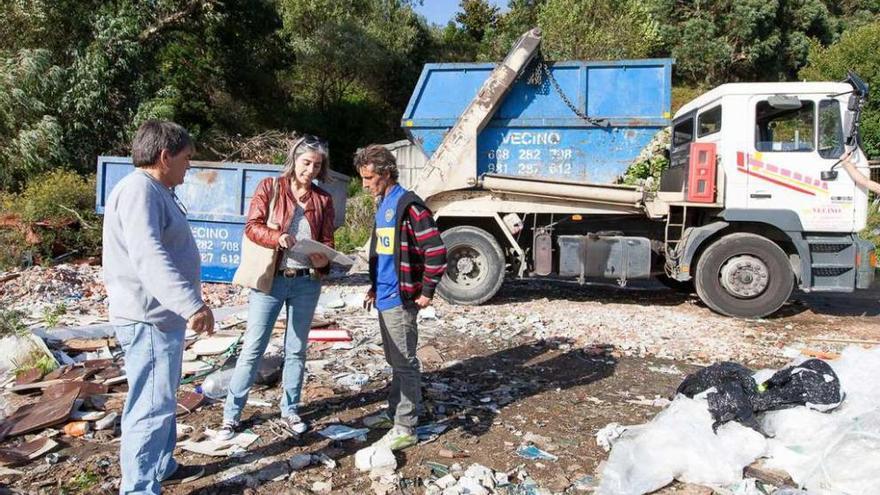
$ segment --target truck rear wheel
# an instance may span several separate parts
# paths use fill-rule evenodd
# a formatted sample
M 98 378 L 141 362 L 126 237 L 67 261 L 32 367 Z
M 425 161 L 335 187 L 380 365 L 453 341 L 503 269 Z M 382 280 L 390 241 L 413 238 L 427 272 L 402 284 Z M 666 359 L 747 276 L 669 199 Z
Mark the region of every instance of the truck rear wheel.
M 735 233 L 726 236 L 709 246 L 698 261 L 695 282 L 697 293 L 702 301 L 713 310 L 727 316 L 754 318 L 766 316 L 778 310 L 789 298 L 794 286 L 794 277 L 786 254 L 778 245 L 763 237 L 749 233 Z
M 449 302 L 466 305 L 478 305 L 488 300 L 496 294 L 503 282 L 505 271 L 505 262 L 502 249 L 492 235 L 480 228 L 468 226 L 457 226 L 443 232 L 442 237 L 447 249 L 447 270 L 438 288 L 439 295 Z

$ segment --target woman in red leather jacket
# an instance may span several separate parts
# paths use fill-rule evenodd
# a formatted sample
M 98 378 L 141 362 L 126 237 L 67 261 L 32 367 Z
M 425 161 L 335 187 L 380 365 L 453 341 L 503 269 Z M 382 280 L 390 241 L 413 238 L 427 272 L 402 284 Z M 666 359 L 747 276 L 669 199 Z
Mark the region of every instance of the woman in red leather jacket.
M 329 272 L 329 260 L 319 253 L 304 257 L 292 249 L 299 240 L 312 239 L 333 248 L 334 210 L 331 195 L 312 183 L 316 179 L 324 181 L 329 169 L 328 150 L 326 142 L 307 134 L 295 142 L 289 153 L 280 177 L 263 179 L 258 186 L 251 201 L 245 231 L 248 238 L 257 244 L 278 250 L 277 271 L 270 293 L 252 289 L 249 296 L 248 321 L 241 352 L 231 379 L 224 409 L 223 421 L 219 433 L 220 438 L 231 438 L 239 428 L 240 416 L 282 306 L 287 306 L 287 324 L 284 340 L 285 356 L 282 380 L 281 417 L 292 434 L 299 435 L 307 430 L 307 424 L 297 415 L 304 374 L 308 334 L 320 292 L 322 275 Z M 273 212 L 268 211 L 276 186 L 278 193 Z M 269 227 L 267 223 L 278 225 L 278 229 Z

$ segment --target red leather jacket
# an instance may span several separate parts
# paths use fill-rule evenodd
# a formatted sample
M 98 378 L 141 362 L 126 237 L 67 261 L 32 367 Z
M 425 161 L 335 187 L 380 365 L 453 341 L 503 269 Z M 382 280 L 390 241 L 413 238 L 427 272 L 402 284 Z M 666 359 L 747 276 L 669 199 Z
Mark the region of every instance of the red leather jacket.
M 273 193 L 273 182 L 271 178 L 266 178 L 259 183 L 250 204 L 245 230 L 247 237 L 255 243 L 268 248 L 281 249 L 278 242 L 283 233 L 287 233 L 293 219 L 296 203 L 288 178 L 278 178 L 279 191 L 274 210 L 273 223 L 279 225 L 279 229 L 270 228 L 267 224 L 269 207 Z M 305 206 L 305 217 L 310 226 L 313 240 L 334 248 L 334 222 L 335 214 L 331 195 L 313 184 L 311 190 L 303 199 Z M 329 265 L 327 265 L 321 272 L 329 272 Z M 283 259 L 279 255 L 278 264 Z

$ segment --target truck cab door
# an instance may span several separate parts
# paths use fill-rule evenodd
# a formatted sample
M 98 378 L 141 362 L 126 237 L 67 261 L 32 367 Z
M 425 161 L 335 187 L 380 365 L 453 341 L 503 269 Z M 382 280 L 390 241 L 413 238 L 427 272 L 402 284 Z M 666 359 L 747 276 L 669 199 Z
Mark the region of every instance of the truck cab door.
M 843 152 L 842 108 L 839 101 L 832 98 L 765 95 L 752 97 L 750 105 L 754 124 L 754 140 L 748 152 L 737 151 L 737 172 L 748 175 L 747 204 L 749 209 L 770 209 L 791 210 L 798 214 L 805 231 L 851 232 L 854 225 L 853 199 L 856 185 L 848 175 L 841 173 L 834 181 L 824 181 L 819 177 L 822 171 L 829 170 Z

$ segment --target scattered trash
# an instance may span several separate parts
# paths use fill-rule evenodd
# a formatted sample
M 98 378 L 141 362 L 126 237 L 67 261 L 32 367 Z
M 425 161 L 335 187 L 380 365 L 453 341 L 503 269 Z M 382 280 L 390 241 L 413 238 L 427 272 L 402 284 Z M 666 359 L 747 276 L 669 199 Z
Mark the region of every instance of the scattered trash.
M 80 391 L 76 389 L 68 392 L 55 399 L 48 399 L 44 396 L 39 402 L 20 407 L 16 412 L 6 418 L 6 422 L 12 425 L 5 434 L 12 436 L 28 433 L 64 422 L 70 415 L 74 407 L 76 399 Z
M 216 336 L 204 337 L 197 340 L 187 349 L 199 356 L 212 356 L 222 354 L 225 352 L 240 339 L 240 336 Z
M 290 467 L 293 471 L 297 471 L 305 468 L 312 464 L 312 456 L 309 454 L 299 454 L 292 457 L 288 462 Z
M 177 416 L 191 413 L 205 403 L 205 395 L 195 392 L 190 392 L 184 391 L 178 393 Z
M 259 399 L 252 398 L 248 398 L 247 402 L 245 402 L 249 405 L 257 407 L 271 407 L 272 405 L 270 402 Z
M 356 390 L 360 390 L 361 387 L 369 382 L 369 375 L 362 373 L 346 373 L 336 378 L 336 383 L 341 386 Z
M 329 469 L 336 469 L 337 465 L 336 461 L 327 455 L 323 453 L 312 454 L 312 462 L 319 462 Z
M 420 442 L 429 442 L 434 440 L 448 428 L 447 424 L 432 423 L 416 427 L 416 434 Z
M 213 400 L 220 400 L 225 398 L 228 392 L 228 387 L 234 372 L 234 368 L 219 370 L 207 376 L 201 386 L 201 393 L 205 396 Z
M 676 365 L 672 364 L 665 366 L 648 366 L 648 370 L 656 373 L 676 375 L 682 375 L 683 373 Z
M 62 430 L 67 436 L 74 437 L 80 437 L 84 435 L 90 431 L 90 425 L 88 421 L 77 421 L 66 424 Z
M 518 448 L 516 452 L 519 456 L 529 460 L 545 460 L 554 461 L 558 460 L 558 457 L 533 445 L 523 445 Z
M 359 441 L 366 441 L 366 436 L 369 432 L 369 428 L 353 428 L 343 425 L 335 424 L 318 431 L 320 435 L 335 441 L 341 441 L 351 439 L 355 439 Z
M 595 490 L 598 486 L 598 481 L 595 477 L 588 475 L 578 479 L 574 482 L 572 486 L 575 490 L 580 491 L 591 491 Z
M 196 453 L 210 456 L 221 457 L 226 457 L 236 455 L 245 452 L 249 446 L 257 440 L 259 436 L 253 433 L 247 432 L 241 432 L 236 434 L 228 440 L 220 440 L 216 438 L 217 432 L 206 428 L 205 433 L 208 438 L 204 440 L 198 441 L 187 440 L 183 442 L 179 442 L 177 446 L 185 450 Z
M 691 399 L 679 394 L 670 405 L 646 424 L 628 428 L 612 443 L 613 447 L 601 473 L 601 482 L 597 492 L 601 495 L 650 493 L 676 480 L 700 484 L 710 483 L 722 486 L 729 485 L 741 479 L 744 467 L 766 452 L 766 440 L 761 434 L 736 422 L 725 423 L 713 431 L 713 421 L 706 399 Z M 616 431 L 606 427 L 611 433 Z M 611 434 L 603 438 L 612 438 Z
M 370 471 L 372 475 L 380 475 L 386 473 L 393 473 L 397 466 L 397 462 L 392 451 L 386 446 L 376 446 L 374 445 L 363 448 L 356 452 L 355 457 L 355 465 L 361 471 Z
M 308 340 L 310 342 L 350 342 L 352 339 L 350 332 L 348 330 L 337 328 L 326 328 L 320 329 L 312 328 L 309 333 Z
M 609 452 L 614 441 L 622 435 L 628 428 L 617 423 L 610 423 L 598 431 L 595 436 L 597 443 L 605 452 Z

